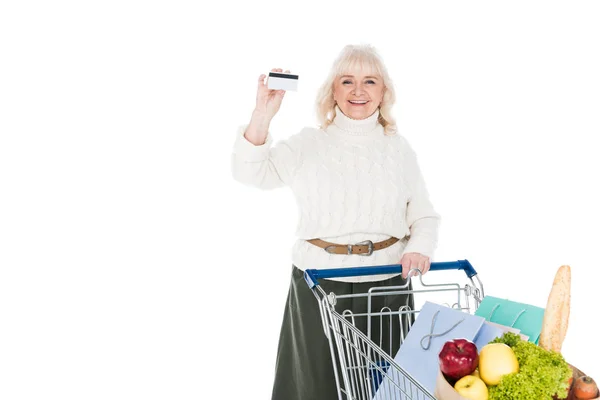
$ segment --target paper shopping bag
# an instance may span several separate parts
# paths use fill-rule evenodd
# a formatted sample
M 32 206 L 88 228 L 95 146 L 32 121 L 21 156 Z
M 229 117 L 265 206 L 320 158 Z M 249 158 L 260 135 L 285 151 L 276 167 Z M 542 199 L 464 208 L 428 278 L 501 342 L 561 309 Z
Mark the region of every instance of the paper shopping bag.
M 505 299 L 498 298 L 490 296 L 485 296 L 475 313 L 475 314 L 484 318 L 488 321 L 514 328 L 519 329 L 520 333 L 529 337 L 529 341 L 537 344 L 539 340 L 545 310 L 542 308 Z
M 439 368 L 438 354 L 446 341 L 458 338 L 462 338 L 473 341 L 484 323 L 484 318 L 476 316 L 445 306 L 429 302 L 425 302 L 423 306 L 394 359 L 399 366 L 429 392 L 433 395 L 436 385 L 436 375 Z M 390 393 L 397 393 L 401 399 L 401 392 L 414 393 L 415 389 L 411 387 L 407 380 L 397 374 L 388 374 L 382 381 L 373 400 L 388 398 Z

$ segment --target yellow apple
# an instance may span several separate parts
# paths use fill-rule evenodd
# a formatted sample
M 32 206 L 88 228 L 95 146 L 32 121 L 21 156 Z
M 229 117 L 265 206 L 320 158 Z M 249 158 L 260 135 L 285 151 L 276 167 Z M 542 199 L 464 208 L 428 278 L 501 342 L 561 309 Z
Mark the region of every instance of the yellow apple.
M 477 377 L 473 375 L 467 375 L 456 382 L 454 387 L 457 392 L 463 397 L 470 400 L 488 400 L 488 389 L 484 381 Z
M 480 377 L 487 385 L 492 386 L 497 385 L 503 376 L 508 374 L 517 373 L 519 370 L 519 364 L 513 350 L 507 345 L 503 343 L 495 343 L 484 346 L 481 350 L 479 356 L 479 371 Z

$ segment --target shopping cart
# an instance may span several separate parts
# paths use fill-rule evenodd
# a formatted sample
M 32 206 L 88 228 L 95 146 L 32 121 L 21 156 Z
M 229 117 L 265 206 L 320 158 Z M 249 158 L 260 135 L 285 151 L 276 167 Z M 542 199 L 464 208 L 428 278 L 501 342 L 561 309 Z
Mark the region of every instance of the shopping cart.
M 424 278 L 418 269 L 410 270 L 405 286 L 372 287 L 367 293 L 340 295 L 325 292 L 319 284 L 319 279 L 392 274 L 399 274 L 402 269 L 401 265 L 394 265 L 330 269 L 309 269 L 305 271 L 304 278 L 318 300 L 325 334 L 329 342 L 339 399 L 370 400 L 376 396 L 376 400 L 393 399 L 436 399 L 433 395 L 396 363 L 393 358 L 392 349 L 384 350 L 381 330 L 378 338 L 371 337 L 376 323 L 383 327 L 383 319 L 387 318 L 391 337 L 394 324 L 399 323 L 398 334 L 401 343 L 404 338 L 404 332 L 410 328 L 411 322 L 419 311 L 406 304 L 393 310 L 388 308 L 372 311 L 372 303 L 376 296 L 423 295 L 442 295 L 450 297 L 450 301 L 444 304 L 471 314 L 476 310 L 484 296 L 483 286 L 475 270 L 467 259 L 453 262 L 437 262 L 431 263 L 430 271 L 455 270 L 463 270 L 468 278 L 463 286 L 459 283 L 446 283 L 436 284 L 424 282 Z M 339 299 L 366 297 L 367 306 L 365 310 L 335 310 Z M 357 321 L 362 318 L 366 318 L 366 333 L 357 327 Z M 412 287 L 411 277 L 418 277 L 418 288 Z M 384 378 L 387 382 L 385 390 L 377 390 Z

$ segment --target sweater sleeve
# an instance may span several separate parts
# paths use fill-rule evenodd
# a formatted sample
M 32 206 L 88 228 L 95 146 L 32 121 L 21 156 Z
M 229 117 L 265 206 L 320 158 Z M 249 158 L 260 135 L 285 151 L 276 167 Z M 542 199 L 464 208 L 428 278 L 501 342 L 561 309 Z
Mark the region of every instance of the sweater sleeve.
M 248 125 L 243 125 L 238 128 L 231 158 L 231 166 L 233 178 L 237 181 L 249 186 L 267 190 L 290 185 L 299 162 L 301 153 L 300 141 L 300 134 L 295 135 L 286 140 L 278 141 L 274 146 L 272 137 L 269 133 L 264 144 L 260 145 L 255 145 L 247 140 L 244 135 Z
M 429 197 L 425 182 L 418 164 L 417 158 L 415 153 L 409 144 L 405 140 L 405 146 L 404 169 L 406 178 L 410 193 L 407 206 L 406 215 L 406 220 L 410 230 L 410 237 L 403 253 L 419 253 L 432 258 L 434 251 L 437 246 L 438 235 L 440 220 L 440 216 L 434 209 Z

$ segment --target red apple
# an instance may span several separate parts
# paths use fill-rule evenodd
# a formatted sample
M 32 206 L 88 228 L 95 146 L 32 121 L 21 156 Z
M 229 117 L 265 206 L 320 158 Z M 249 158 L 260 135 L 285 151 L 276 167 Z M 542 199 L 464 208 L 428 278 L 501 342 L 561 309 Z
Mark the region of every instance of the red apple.
M 439 362 L 442 373 L 450 380 L 456 381 L 467 375 L 472 374 L 478 366 L 479 357 L 476 345 L 472 342 L 466 339 L 461 338 L 448 341 L 445 343 L 439 354 Z

